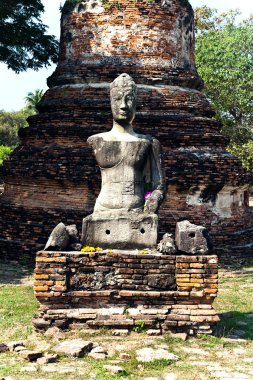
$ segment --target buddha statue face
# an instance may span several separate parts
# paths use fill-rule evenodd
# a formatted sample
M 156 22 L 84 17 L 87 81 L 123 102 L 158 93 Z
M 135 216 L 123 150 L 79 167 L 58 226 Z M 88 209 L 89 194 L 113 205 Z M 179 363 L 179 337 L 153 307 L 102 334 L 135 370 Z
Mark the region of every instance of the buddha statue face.
M 112 83 L 110 87 L 111 89 L 110 93 L 111 97 L 111 106 L 113 118 L 118 124 L 123 125 L 129 125 L 133 120 L 135 116 L 136 102 L 136 86 L 134 82 L 131 77 L 127 74 L 122 74 L 115 79 Z

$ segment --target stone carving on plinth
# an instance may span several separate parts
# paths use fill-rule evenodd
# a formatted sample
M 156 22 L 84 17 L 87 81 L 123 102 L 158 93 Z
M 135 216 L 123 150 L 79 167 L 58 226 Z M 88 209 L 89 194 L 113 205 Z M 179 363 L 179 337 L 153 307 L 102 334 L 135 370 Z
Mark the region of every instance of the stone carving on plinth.
M 110 85 L 111 106 L 113 117 L 113 128 L 108 132 L 100 133 L 89 137 L 87 141 L 93 149 L 96 160 L 100 168 L 102 179 L 101 190 L 96 202 L 93 213 L 83 219 L 82 244 L 87 245 L 99 246 L 106 248 L 131 249 L 140 247 L 153 248 L 157 242 L 158 217 L 156 213 L 164 197 L 165 189 L 165 179 L 162 161 L 161 147 L 159 141 L 151 136 L 134 133 L 132 123 L 135 117 L 136 103 L 136 84 L 130 76 L 124 73 L 117 77 Z

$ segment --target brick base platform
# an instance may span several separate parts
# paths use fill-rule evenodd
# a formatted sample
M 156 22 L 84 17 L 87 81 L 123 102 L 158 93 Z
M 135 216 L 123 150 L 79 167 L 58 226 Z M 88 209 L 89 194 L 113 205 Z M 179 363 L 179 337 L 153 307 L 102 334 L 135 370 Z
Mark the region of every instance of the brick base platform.
M 89 253 L 73 252 L 50 252 L 42 251 L 37 253 L 35 275 L 35 294 L 40 304 L 39 311 L 32 321 L 37 329 L 46 329 L 52 326 L 57 326 L 64 329 L 80 324 L 85 328 L 93 328 L 106 327 L 131 330 L 143 320 L 144 328 L 157 330 L 160 334 L 169 330 L 186 332 L 192 335 L 202 333 L 208 334 L 212 333 L 212 328 L 219 319 L 212 305 L 218 291 L 218 261 L 217 256 L 174 256 L 158 254 L 142 254 L 137 251 L 116 251 L 110 252 L 105 251 Z

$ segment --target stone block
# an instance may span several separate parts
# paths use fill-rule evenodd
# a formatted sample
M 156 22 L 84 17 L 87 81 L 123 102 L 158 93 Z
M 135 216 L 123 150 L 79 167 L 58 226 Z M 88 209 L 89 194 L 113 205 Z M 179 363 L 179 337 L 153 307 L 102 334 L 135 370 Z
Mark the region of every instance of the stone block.
M 176 244 L 179 251 L 184 252 L 190 254 L 206 254 L 208 251 L 207 232 L 205 227 L 195 225 L 186 220 L 187 221 L 178 222 L 176 226 Z
M 89 341 L 85 341 L 81 339 L 75 339 L 71 340 L 67 340 L 60 343 L 56 346 L 53 349 L 54 352 L 58 354 L 63 354 L 69 357 L 81 357 L 86 353 L 87 353 L 91 351 L 93 347 L 93 343 Z
M 83 219 L 83 224 L 82 241 L 83 245 L 87 245 L 96 246 L 104 248 L 130 249 L 143 248 L 153 248 L 157 243 L 158 216 L 154 214 L 140 214 L 128 216 L 119 216 L 118 218 L 114 218 L 103 217 L 101 212 L 99 215 L 93 214 Z
M 152 275 L 147 275 L 145 278 L 149 287 L 157 289 L 165 290 L 169 290 L 169 289 L 173 290 L 176 289 L 176 284 L 175 275 L 171 274 L 150 274 Z

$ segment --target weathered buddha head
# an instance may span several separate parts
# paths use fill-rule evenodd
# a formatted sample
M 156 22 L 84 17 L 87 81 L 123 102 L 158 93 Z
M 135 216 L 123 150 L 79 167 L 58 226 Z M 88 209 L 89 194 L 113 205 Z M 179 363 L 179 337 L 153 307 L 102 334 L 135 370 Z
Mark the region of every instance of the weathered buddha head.
M 136 104 L 136 85 L 131 76 L 125 73 L 119 76 L 111 83 L 110 88 L 111 106 L 113 118 L 118 124 L 123 125 L 131 124 L 135 116 Z

